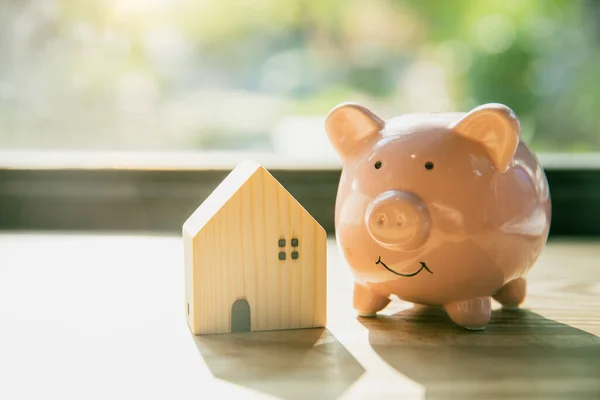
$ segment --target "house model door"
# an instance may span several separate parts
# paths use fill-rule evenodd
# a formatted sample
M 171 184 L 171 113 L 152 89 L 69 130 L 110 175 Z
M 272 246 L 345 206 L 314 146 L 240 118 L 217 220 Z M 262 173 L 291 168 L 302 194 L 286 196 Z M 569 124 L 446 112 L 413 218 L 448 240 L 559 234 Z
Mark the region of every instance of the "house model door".
M 244 299 L 238 299 L 232 304 L 231 315 L 231 332 L 250 332 L 251 325 L 250 308 L 248 302 Z

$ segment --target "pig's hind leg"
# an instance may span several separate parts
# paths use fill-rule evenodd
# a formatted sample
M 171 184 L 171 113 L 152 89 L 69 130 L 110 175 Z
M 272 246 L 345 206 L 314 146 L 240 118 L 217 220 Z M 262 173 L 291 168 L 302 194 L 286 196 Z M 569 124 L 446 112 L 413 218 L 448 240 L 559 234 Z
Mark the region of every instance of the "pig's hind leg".
M 492 297 L 502 305 L 504 309 L 518 309 L 520 304 L 523 302 L 526 296 L 526 280 L 523 278 L 518 278 L 506 284 Z
M 450 303 L 444 305 L 444 308 L 452 321 L 456 324 L 471 330 L 481 330 L 485 329 L 491 318 L 491 297 L 483 297 Z
M 370 289 L 355 282 L 354 286 L 353 301 L 353 305 L 359 316 L 364 317 L 375 317 L 377 312 L 386 307 L 390 303 L 390 298 L 377 294 Z

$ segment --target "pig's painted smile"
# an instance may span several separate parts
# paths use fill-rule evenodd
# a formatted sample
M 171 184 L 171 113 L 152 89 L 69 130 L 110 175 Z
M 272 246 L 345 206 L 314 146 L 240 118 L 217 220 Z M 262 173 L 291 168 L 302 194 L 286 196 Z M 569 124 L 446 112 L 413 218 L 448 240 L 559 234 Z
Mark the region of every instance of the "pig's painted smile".
M 382 261 L 380 255 L 377 260 L 376 264 L 380 264 L 389 271 L 399 276 L 406 277 L 410 277 L 415 276 L 420 273 L 423 269 L 427 270 L 429 273 L 433 274 L 433 272 L 429 269 L 425 263 L 426 262 L 420 262 L 421 266 L 421 268 L 417 271 L 413 273 L 409 274 L 402 274 L 395 271 L 391 269 Z

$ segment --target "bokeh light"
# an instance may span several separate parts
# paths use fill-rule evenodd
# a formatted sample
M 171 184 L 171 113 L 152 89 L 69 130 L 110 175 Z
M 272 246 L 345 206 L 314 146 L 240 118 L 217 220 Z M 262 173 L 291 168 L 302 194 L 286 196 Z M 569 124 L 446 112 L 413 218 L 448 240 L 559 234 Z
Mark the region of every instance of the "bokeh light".
M 524 138 L 538 151 L 598 151 L 600 147 L 600 120 L 595 116 L 600 108 L 600 26 L 600 2 L 577 0 L 456 0 L 292 1 L 266 0 L 105 0 L 92 2 L 71 0 L 23 1 L 0 2 L 0 148 L 170 150 L 233 150 L 290 152 L 282 140 L 292 131 L 306 142 L 305 146 L 296 145 L 298 157 L 317 157 L 310 149 L 322 144 L 322 120 L 332 107 L 343 101 L 361 101 L 386 118 L 410 112 L 464 111 L 486 102 L 503 102 L 515 110 L 522 122 Z

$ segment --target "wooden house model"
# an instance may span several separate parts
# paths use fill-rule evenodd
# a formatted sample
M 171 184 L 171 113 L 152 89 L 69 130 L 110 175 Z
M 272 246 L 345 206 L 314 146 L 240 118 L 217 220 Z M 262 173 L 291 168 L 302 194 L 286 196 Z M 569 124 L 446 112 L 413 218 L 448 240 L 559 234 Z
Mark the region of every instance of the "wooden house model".
M 326 323 L 326 232 L 265 168 L 254 162 L 244 161 L 236 167 L 193 213 L 183 225 L 186 291 L 186 311 L 188 325 L 195 335 L 220 333 L 324 327 Z

